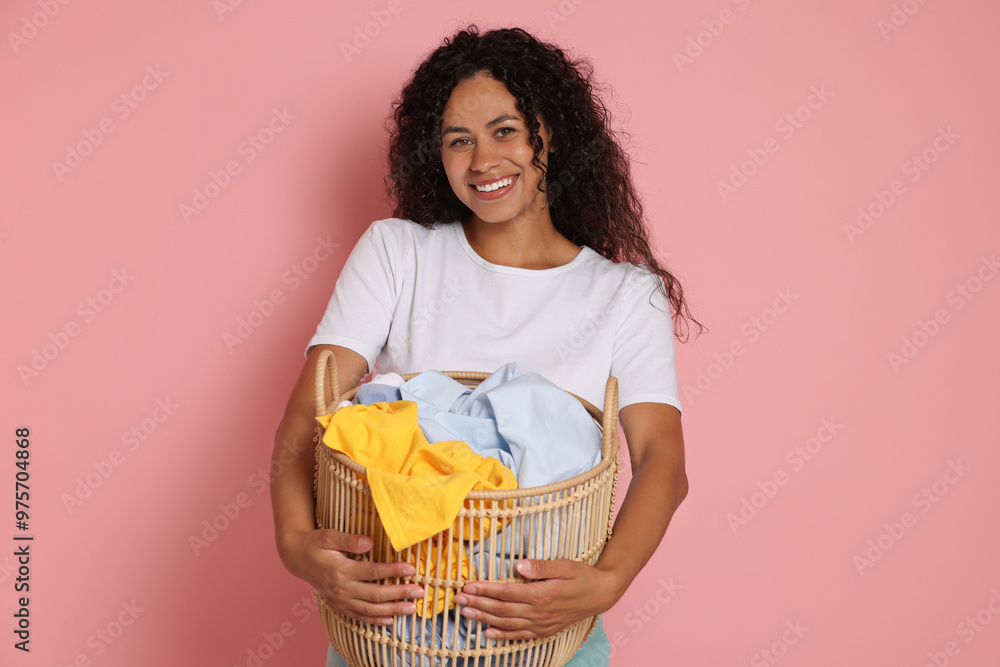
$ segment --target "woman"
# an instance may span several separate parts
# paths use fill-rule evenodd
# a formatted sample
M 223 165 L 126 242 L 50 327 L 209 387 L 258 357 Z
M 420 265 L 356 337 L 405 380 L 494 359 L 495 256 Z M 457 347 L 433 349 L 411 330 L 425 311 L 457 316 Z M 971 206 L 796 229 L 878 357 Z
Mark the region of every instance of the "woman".
M 395 200 L 394 218 L 373 223 L 348 258 L 323 319 L 307 348 L 307 359 L 276 435 L 272 495 L 278 550 L 288 571 L 319 589 L 330 608 L 369 623 L 391 624 L 394 615 L 411 613 L 423 589 L 414 585 L 379 585 L 375 580 L 413 575 L 413 565 L 366 563 L 347 558 L 371 548 L 370 538 L 315 528 L 312 499 L 315 365 L 320 351 L 331 348 L 340 369 L 341 392 L 356 386 L 370 371 L 406 373 L 432 369 L 493 371 L 510 360 L 601 406 L 606 378 L 615 374 L 620 384 L 620 417 L 634 474 L 610 538 L 596 567 L 570 561 L 521 561 L 519 571 L 530 582 L 518 584 L 470 582 L 456 599 L 466 616 L 489 623 L 488 637 L 516 639 L 550 636 L 584 617 L 605 612 L 614 605 L 655 550 L 687 490 L 673 344 L 674 332 L 684 339 L 690 317 L 679 283 L 653 258 L 625 154 L 609 130 L 609 116 L 590 84 L 591 68 L 517 28 L 479 32 L 474 25 L 448 39 L 417 68 L 395 104 L 388 157 L 387 188 Z M 601 627 L 569 664 L 582 664 L 587 652 L 608 651 Z

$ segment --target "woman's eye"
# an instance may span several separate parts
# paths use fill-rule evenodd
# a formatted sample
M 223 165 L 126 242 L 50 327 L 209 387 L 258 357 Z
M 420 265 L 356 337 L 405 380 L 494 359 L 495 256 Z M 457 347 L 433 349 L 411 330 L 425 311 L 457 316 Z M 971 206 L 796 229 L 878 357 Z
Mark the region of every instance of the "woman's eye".
M 496 133 L 502 138 L 509 136 L 511 133 L 515 133 L 517 131 L 516 128 L 510 127 L 501 127 L 496 130 Z M 466 142 L 471 141 L 467 138 L 460 138 L 453 141 L 448 145 L 451 147 L 455 147 L 463 145 L 461 142 Z

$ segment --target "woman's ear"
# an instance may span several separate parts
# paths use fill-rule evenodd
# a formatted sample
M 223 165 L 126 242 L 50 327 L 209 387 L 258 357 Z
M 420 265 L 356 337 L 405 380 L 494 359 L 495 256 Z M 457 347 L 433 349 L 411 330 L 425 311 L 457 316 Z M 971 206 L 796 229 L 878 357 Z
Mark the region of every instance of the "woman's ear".
M 545 141 L 548 152 L 555 152 L 557 148 L 551 127 L 539 116 L 540 130 L 544 130 L 546 137 L 542 137 Z

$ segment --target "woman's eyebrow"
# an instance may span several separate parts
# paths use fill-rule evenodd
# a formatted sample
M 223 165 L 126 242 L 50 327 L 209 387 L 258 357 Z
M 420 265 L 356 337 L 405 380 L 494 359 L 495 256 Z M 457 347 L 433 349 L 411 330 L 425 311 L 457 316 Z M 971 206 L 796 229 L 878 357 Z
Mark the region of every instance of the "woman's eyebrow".
M 509 114 L 502 114 L 487 123 L 485 127 L 488 129 L 502 122 L 511 120 L 516 121 L 521 120 L 517 117 Z M 469 133 L 468 128 L 455 126 L 448 126 L 442 131 L 442 136 L 449 133 Z

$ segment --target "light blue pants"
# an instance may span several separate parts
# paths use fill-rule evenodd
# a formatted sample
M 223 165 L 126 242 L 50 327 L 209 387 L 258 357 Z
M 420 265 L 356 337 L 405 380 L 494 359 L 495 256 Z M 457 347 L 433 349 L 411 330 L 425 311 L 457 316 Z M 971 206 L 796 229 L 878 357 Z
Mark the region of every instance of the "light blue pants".
M 611 649 L 609 641 L 603 629 L 602 620 L 599 618 L 592 635 L 574 655 L 565 667 L 608 667 Z M 325 667 L 349 667 L 347 662 L 330 645 Z

